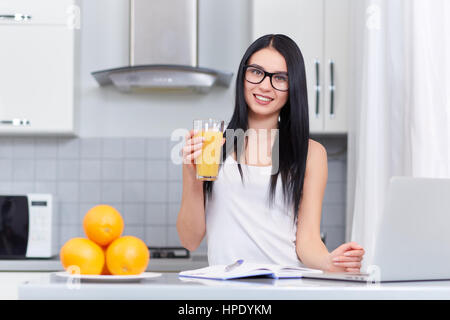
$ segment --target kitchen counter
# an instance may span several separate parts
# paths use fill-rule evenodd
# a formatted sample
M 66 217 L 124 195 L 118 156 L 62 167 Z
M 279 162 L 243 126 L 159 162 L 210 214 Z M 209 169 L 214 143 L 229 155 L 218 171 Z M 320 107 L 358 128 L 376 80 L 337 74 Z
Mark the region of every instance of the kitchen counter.
M 18 300 L 18 286 L 22 283 L 35 279 L 39 279 L 49 274 L 48 273 L 40 272 L 0 272 L 0 300 Z
M 154 258 L 150 259 L 147 271 L 152 272 L 179 272 L 185 270 L 195 269 L 204 267 L 208 265 L 207 257 L 202 255 L 193 255 L 189 258 Z M 37 259 L 15 260 L 0 260 L 0 271 L 9 271 L 13 272 L 20 271 L 36 271 L 43 272 L 62 271 L 63 269 L 62 265 L 58 257 L 50 259 Z
M 222 281 L 186 278 L 179 278 L 177 273 L 163 273 L 160 277 L 143 280 L 131 283 L 119 283 L 81 282 L 78 286 L 70 285 L 66 280 L 49 273 L 18 285 L 18 299 L 137 299 L 180 300 L 272 300 L 276 299 L 285 300 L 348 299 L 352 300 L 379 299 L 450 299 L 450 281 L 424 281 L 371 284 L 351 282 L 310 279 L 271 279 L 257 278 Z

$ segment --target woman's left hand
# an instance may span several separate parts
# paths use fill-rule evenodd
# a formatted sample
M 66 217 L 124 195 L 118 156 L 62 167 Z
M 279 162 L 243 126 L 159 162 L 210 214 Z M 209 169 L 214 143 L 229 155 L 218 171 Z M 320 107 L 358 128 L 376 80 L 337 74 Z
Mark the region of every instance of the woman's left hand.
M 360 272 L 361 264 L 362 259 L 365 252 L 363 248 L 355 242 L 351 242 L 343 244 L 330 253 L 330 265 L 329 272 Z

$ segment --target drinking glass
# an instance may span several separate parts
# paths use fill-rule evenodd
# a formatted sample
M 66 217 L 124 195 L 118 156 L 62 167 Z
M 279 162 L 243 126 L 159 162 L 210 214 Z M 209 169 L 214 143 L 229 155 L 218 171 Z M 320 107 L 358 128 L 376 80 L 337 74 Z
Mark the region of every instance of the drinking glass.
M 201 154 L 195 159 L 197 180 L 205 181 L 213 181 L 217 179 L 220 160 L 222 143 L 223 139 L 224 121 L 220 120 L 210 119 L 202 120 L 201 118 L 193 121 L 194 130 L 197 131 L 194 137 L 204 136 L 204 139 Z

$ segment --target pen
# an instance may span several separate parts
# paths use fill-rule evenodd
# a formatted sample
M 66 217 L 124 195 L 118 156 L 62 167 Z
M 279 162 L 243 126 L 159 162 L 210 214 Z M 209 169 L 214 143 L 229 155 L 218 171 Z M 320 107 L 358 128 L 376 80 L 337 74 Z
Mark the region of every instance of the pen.
M 244 260 L 242 259 L 240 259 L 235 262 L 231 264 L 226 266 L 225 268 L 225 272 L 226 272 L 230 271 L 234 269 L 242 264 Z

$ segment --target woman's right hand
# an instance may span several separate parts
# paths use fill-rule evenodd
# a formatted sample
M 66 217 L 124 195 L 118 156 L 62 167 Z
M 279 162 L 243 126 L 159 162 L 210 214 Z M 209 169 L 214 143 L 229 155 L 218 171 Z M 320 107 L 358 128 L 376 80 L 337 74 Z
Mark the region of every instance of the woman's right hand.
M 195 137 L 198 131 L 194 130 L 190 130 L 185 137 L 185 144 L 182 149 L 183 165 L 183 177 L 187 176 L 191 180 L 196 180 L 196 170 L 195 159 L 200 156 L 204 141 L 205 138 L 201 136 Z M 222 146 L 225 142 L 227 140 L 223 137 Z
M 183 165 L 183 171 L 185 171 L 189 178 L 196 179 L 196 170 L 195 159 L 201 154 L 201 150 L 203 145 L 204 137 L 200 136 L 193 138 L 198 131 L 190 130 L 185 137 L 185 144 L 182 149 Z

